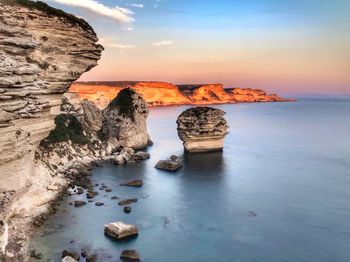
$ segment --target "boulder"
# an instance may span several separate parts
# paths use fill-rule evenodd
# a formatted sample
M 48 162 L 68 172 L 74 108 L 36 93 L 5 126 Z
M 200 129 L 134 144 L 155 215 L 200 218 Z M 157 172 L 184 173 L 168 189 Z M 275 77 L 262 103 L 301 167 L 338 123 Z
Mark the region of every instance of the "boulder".
M 182 164 L 176 158 L 176 161 L 170 159 L 168 160 L 161 160 L 156 164 L 155 168 L 162 170 L 171 171 L 173 172 L 176 171 L 182 167 Z
M 69 256 L 65 256 L 67 257 L 62 258 L 61 262 L 76 262 L 79 260 L 76 260 L 73 258 Z
M 140 256 L 136 250 L 126 250 L 122 251 L 122 252 L 120 256 L 121 260 L 126 261 L 140 261 Z
M 135 153 L 133 157 L 135 161 L 142 161 L 150 158 L 150 154 L 146 152 L 141 151 L 137 151 L 139 152 Z
M 62 258 L 68 257 L 67 256 L 72 258 L 78 261 L 80 260 L 80 255 L 77 253 L 73 251 L 65 250 L 62 252 Z
M 118 240 L 129 237 L 138 235 L 138 228 L 135 226 L 130 224 L 126 224 L 120 221 L 116 221 L 118 222 L 114 222 L 107 225 L 105 225 L 104 231 L 106 235 L 108 235 Z
M 224 137 L 227 135 L 229 127 L 224 117 L 225 112 L 223 110 L 207 107 L 195 107 L 186 110 L 178 117 L 177 122 L 178 127 L 177 129 L 179 138 L 183 141 L 185 151 L 190 153 L 214 151 L 222 150 L 224 146 Z
M 113 158 L 114 164 L 119 165 L 121 165 L 125 164 L 125 160 L 123 156 L 119 154 L 117 155 Z
M 124 186 L 135 187 L 142 187 L 143 185 L 143 180 L 141 179 L 136 179 L 138 180 L 133 180 L 129 182 L 120 184 L 120 186 Z

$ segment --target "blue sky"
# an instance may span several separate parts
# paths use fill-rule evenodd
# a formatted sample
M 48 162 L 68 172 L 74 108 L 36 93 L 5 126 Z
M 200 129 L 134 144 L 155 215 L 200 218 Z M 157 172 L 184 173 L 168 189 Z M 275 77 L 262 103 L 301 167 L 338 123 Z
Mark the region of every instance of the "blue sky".
M 108 8 L 119 7 L 132 22 L 127 22 L 90 10 L 83 6 L 73 6 L 65 0 L 45 0 L 49 4 L 84 18 L 93 26 L 106 49 L 98 67 L 83 76 L 82 80 L 156 80 L 177 83 L 223 83 L 228 87 L 237 86 L 267 89 L 272 92 L 293 93 L 350 93 L 350 15 L 350 1 L 346 0 L 222 0 L 218 1 L 198 0 L 191 1 L 177 0 L 143 0 L 137 1 L 115 0 L 73 0 L 69 2 L 82 3 L 98 2 Z

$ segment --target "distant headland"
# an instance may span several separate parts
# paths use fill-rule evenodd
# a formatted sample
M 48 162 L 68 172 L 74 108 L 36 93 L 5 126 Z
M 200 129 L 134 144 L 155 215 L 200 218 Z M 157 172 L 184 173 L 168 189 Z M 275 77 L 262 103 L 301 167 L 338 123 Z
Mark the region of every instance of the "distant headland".
M 198 105 L 219 104 L 251 102 L 288 102 L 296 100 L 283 98 L 275 94 L 268 94 L 264 91 L 260 89 L 240 88 L 224 88 L 222 84 L 175 85 L 170 83 L 151 81 L 115 81 L 107 82 L 104 81 L 100 82 L 76 82 L 72 84 L 69 90 L 70 92 L 79 94 L 80 98 L 91 100 L 101 109 L 105 108 L 117 95 L 124 88 L 130 87 L 143 96 L 150 107 L 159 106 L 184 105 Z

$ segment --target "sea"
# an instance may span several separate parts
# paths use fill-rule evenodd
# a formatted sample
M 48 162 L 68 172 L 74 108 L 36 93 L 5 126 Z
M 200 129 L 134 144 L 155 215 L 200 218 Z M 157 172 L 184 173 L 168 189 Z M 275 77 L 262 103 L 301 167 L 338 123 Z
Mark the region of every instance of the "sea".
M 85 195 L 75 195 L 67 197 L 61 202 L 58 212 L 50 217 L 46 223 L 34 233 L 30 246 L 43 254 L 43 261 L 61 261 L 62 250 L 85 251 L 91 254 L 97 254 L 99 262 L 120 262 L 119 256 L 123 249 L 137 249 L 143 262 L 342 262 L 350 262 L 350 100 L 301 99 L 297 102 L 277 103 L 259 103 L 211 105 L 226 112 L 225 118 L 230 126 L 223 152 L 192 154 L 184 153 L 182 142 L 177 135 L 176 119 L 188 106 L 152 108 L 148 120 L 148 130 L 155 145 L 148 148 L 151 158 L 143 162 L 119 166 L 108 164 L 93 169 L 93 184 L 104 184 L 113 189 L 110 193 L 101 190 L 94 200 L 105 203 L 99 207 L 93 203 L 77 208 L 68 204 L 75 200 L 86 200 Z M 119 220 L 139 227 L 139 237 L 120 241 L 116 241 L 104 235 L 104 225 Z M 184 166 L 177 172 L 171 173 L 153 168 L 159 160 L 168 158 L 172 155 L 179 156 Z M 132 204 L 132 213 L 126 215 L 117 200 L 111 200 L 112 195 L 121 199 L 136 197 L 139 202 Z M 144 183 L 142 188 L 120 187 L 119 183 L 142 178 Z

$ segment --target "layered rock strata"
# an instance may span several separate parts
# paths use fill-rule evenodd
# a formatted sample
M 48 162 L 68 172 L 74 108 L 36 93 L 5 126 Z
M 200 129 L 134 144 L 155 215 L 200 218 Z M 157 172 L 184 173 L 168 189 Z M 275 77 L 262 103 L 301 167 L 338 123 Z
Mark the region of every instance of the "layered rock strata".
M 189 153 L 215 151 L 222 150 L 224 146 L 224 137 L 227 135 L 229 127 L 224 117 L 225 112 L 223 110 L 206 107 L 195 107 L 186 110 L 178 117 L 177 121 L 178 129 L 177 127 L 179 137 L 183 142 L 185 151 Z
M 45 205 L 56 195 L 46 188 L 51 183 L 64 183 L 62 178 L 52 176 L 52 172 L 42 167 L 34 169 L 34 154 L 40 143 L 55 127 L 54 117 L 60 109 L 63 94 L 67 91 L 72 82 L 79 78 L 81 74 L 96 66 L 103 48 L 97 44 L 98 40 L 94 31 L 85 21 L 56 9 L 52 8 L 41 2 L 34 2 L 26 0 L 0 0 L 0 149 L 0 261 L 25 261 L 19 254 L 21 249 L 25 244 L 26 233 L 12 238 L 15 232 L 19 232 L 25 222 L 15 225 L 21 218 L 27 218 L 43 211 Z

